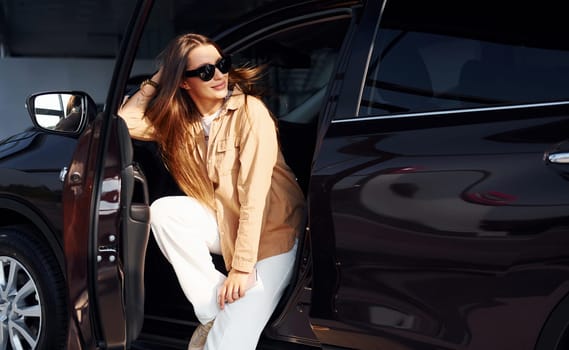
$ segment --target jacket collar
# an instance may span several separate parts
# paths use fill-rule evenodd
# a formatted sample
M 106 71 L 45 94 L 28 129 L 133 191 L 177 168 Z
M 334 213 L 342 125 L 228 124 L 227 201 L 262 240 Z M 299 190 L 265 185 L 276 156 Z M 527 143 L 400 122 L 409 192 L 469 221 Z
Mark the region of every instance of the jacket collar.
M 234 86 L 233 90 L 229 93 L 230 95 L 226 104 L 226 110 L 236 110 L 243 106 L 245 102 L 245 95 L 241 89 L 237 86 Z

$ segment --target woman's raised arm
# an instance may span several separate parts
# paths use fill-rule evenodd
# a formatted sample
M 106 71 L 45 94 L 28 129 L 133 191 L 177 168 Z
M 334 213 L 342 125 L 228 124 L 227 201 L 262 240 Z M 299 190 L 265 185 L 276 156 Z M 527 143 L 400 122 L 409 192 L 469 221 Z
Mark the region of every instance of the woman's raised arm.
M 143 140 L 153 140 L 154 129 L 145 116 L 145 112 L 150 100 L 154 97 L 158 90 L 161 73 L 161 69 L 150 78 L 145 80 L 141 83 L 140 88 L 131 96 L 126 98 L 119 110 L 118 115 L 125 120 L 132 138 Z

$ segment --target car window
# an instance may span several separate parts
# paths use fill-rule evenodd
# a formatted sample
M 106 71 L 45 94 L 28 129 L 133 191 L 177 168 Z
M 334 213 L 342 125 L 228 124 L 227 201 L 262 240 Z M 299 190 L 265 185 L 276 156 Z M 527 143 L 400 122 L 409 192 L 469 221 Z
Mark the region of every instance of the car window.
M 566 39 L 569 30 L 560 15 L 563 11 L 557 5 L 539 6 L 528 4 L 519 4 L 514 12 L 511 8 L 498 9 L 494 6 L 488 9 L 485 2 L 434 2 L 388 1 L 384 9 L 366 79 L 359 111 L 360 115 L 374 115 L 468 108 L 565 100 L 569 98 L 569 43 Z M 541 25 L 534 25 L 539 18 Z
M 243 65 L 252 64 L 267 67 L 265 75 L 267 91 L 265 101 L 277 118 L 297 123 L 308 123 L 314 121 L 319 111 L 327 85 L 331 77 L 338 54 L 349 24 L 349 18 L 342 18 L 328 21 L 309 24 L 268 36 L 243 49 L 237 51 L 233 56 L 237 65 Z

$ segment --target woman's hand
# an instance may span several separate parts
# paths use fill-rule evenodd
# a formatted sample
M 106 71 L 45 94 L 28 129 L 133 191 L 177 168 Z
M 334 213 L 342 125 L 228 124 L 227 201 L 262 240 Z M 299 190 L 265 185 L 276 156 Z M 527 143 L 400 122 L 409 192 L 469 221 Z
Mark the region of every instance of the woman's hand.
M 150 84 L 143 84 L 133 96 L 125 97 L 125 100 L 117 113 L 126 122 L 131 137 L 139 140 L 150 141 L 154 139 L 154 128 L 145 117 L 146 109 L 150 101 L 157 92 L 157 88 Z M 160 68 L 150 79 L 159 86 L 163 70 Z
M 218 297 L 218 301 L 221 309 L 223 309 L 226 302 L 228 303 L 232 303 L 245 296 L 245 292 L 252 287 L 253 287 L 256 281 L 256 272 L 255 268 L 251 273 L 244 272 L 234 269 L 232 269 L 229 273 L 226 279 L 220 289 Z

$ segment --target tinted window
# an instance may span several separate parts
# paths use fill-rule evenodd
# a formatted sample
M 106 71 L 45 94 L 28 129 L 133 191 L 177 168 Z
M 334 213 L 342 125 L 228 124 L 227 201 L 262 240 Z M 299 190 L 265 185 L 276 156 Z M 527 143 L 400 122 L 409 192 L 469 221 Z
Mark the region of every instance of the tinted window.
M 332 74 L 341 44 L 346 33 L 350 18 L 344 18 L 331 21 L 309 24 L 269 36 L 244 49 L 240 50 L 233 55 L 237 65 L 243 65 L 250 64 L 267 66 L 266 77 L 267 92 L 266 101 L 277 118 L 299 123 L 307 123 L 315 120 L 320 108 L 325 91 Z
M 432 2 L 388 1 L 383 14 L 367 76 L 361 103 L 360 114 L 367 115 L 452 109 L 563 100 L 569 97 L 569 29 L 561 16 L 563 12 L 559 5 L 550 3 L 546 6 L 518 3 L 515 8 L 500 9 L 484 2 Z

